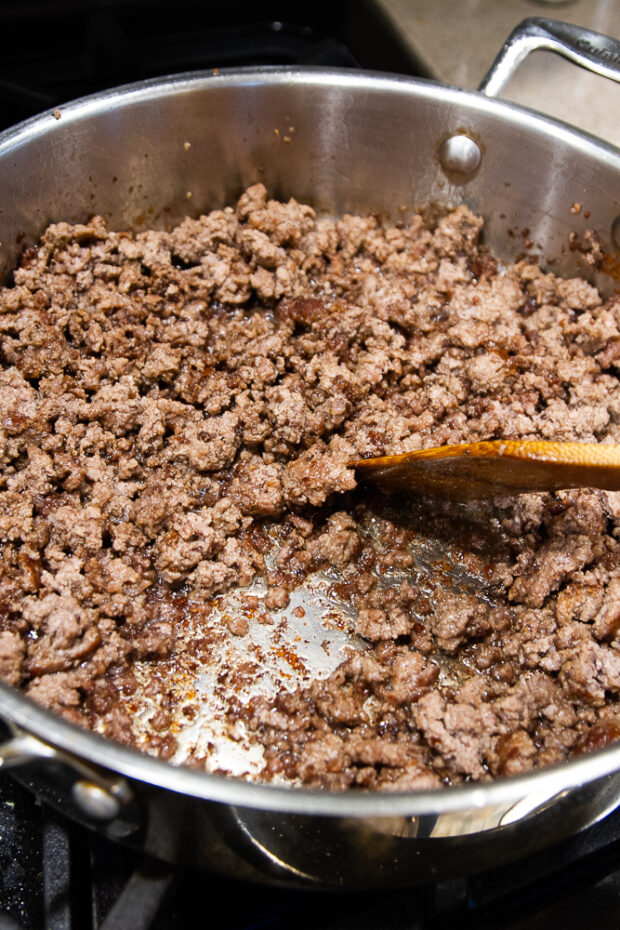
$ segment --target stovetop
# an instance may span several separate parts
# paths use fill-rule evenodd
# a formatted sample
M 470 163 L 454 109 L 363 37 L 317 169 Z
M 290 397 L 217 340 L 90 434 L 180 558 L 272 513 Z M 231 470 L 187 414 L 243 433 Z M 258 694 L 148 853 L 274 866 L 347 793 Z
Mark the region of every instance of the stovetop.
M 72 822 L 38 802 L 6 773 L 0 776 L 0 930 L 178 930 L 212 925 L 220 930 L 318 930 L 442 930 L 456 926 L 461 930 L 579 930 L 592 926 L 600 930 L 616 930 L 620 924 L 620 811 L 579 835 L 523 862 L 468 878 L 456 879 L 418 888 L 357 893 L 289 889 L 244 885 L 241 894 L 238 882 L 220 876 L 175 869 L 161 862 L 144 858 Z
M 292 64 L 364 68 L 412 74 L 428 73 L 373 0 L 333 0 L 329 5 L 298 0 L 294 5 L 278 0 L 228 0 L 220 5 L 193 0 L 108 0 L 23 0 L 0 4 L 0 29 L 5 39 L 0 67 L 0 128 L 83 95 L 136 80 L 192 70 L 257 65 Z
M 224 930 L 259 928 L 309 930 L 419 930 L 457 926 L 479 930 L 569 930 L 593 924 L 600 930 L 620 927 L 620 812 L 614 813 L 588 831 L 525 862 L 479 876 L 405 890 L 362 893 L 334 893 L 243 886 L 232 880 L 173 868 L 138 856 L 79 826 L 41 804 L 7 774 L 0 775 L 0 930 L 147 930 L 173 930 L 212 925 Z M 0 67 L 0 128 L 86 93 L 143 78 L 196 69 L 239 65 L 292 63 L 385 70 L 427 76 L 428 69 L 373 0 L 332 0 L 331 4 L 228 1 L 216 7 L 201 0 L 55 0 L 24 0 L 0 5 L 0 28 L 5 39 Z

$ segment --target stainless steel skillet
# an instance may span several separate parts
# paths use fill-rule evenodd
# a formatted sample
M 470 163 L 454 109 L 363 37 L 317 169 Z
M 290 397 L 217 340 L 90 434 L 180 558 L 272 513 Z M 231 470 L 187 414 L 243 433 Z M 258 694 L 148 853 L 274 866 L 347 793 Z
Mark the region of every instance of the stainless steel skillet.
M 507 261 L 526 249 L 539 252 L 557 273 L 587 273 L 581 252 L 572 248 L 591 226 L 599 232 L 609 255 L 607 271 L 617 269 L 620 204 L 620 154 L 615 148 L 541 115 L 489 98 L 523 53 L 535 47 L 548 47 L 618 80 L 620 48 L 616 42 L 545 20 L 530 20 L 510 40 L 479 93 L 382 75 L 293 69 L 261 69 L 154 80 L 87 98 L 8 130 L 0 139 L 0 234 L 3 271 L 9 271 L 24 245 L 34 241 L 50 220 L 79 221 L 98 211 L 115 227 L 164 224 L 232 200 L 245 185 L 262 179 L 273 195 L 307 200 L 326 213 L 378 211 L 396 220 L 420 204 L 465 202 L 485 216 L 487 243 Z M 0 749 L 2 765 L 25 765 L 21 777 L 38 793 L 110 835 L 167 859 L 199 864 L 250 879 L 350 887 L 409 884 L 498 864 L 549 844 L 588 825 L 617 805 L 620 798 L 620 745 L 528 776 L 446 790 L 388 795 L 334 794 L 248 784 L 175 766 L 120 747 L 45 712 L 15 690 L 1 686 L 0 712 L 13 734 Z M 609 290 L 616 284 L 612 273 L 597 282 Z

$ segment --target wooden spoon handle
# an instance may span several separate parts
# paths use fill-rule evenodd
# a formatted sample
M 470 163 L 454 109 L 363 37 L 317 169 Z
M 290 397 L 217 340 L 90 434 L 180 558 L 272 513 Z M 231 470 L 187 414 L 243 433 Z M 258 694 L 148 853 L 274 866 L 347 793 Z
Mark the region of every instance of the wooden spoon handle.
M 608 490 L 620 490 L 620 445 L 588 443 L 507 440 L 496 440 L 439 447 L 398 455 L 355 461 L 354 465 L 360 477 L 387 488 L 395 488 L 456 499 L 487 497 L 492 494 L 558 490 L 577 487 L 601 488 Z

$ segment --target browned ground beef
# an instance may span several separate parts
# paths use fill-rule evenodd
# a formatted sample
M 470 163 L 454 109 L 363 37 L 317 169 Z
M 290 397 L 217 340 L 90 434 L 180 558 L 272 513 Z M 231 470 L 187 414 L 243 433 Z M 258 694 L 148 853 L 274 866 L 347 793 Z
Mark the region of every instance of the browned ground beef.
M 619 735 L 620 639 L 619 494 L 588 490 L 508 497 L 485 503 L 390 502 L 357 487 L 350 459 L 467 440 L 516 438 L 620 442 L 620 300 L 604 301 L 585 280 L 561 280 L 524 261 L 503 271 L 479 243 L 482 220 L 461 206 L 429 230 L 418 216 L 401 229 L 369 216 L 318 220 L 309 205 L 269 201 L 257 184 L 236 205 L 164 231 L 111 233 L 99 217 L 84 225 L 51 225 L 0 294 L 2 469 L 0 500 L 0 676 L 81 726 L 101 724 L 113 739 L 132 741 L 127 699 L 135 685 L 131 663 L 173 655 L 178 623 L 191 606 L 265 572 L 266 527 L 279 526 L 280 547 L 265 606 L 285 607 L 291 589 L 310 571 L 331 566 L 340 572 L 339 594 L 357 608 L 356 630 L 370 645 L 326 679 L 238 710 L 266 749 L 265 779 L 282 776 L 325 787 L 409 788 L 521 772 L 605 744 Z M 409 543 L 421 535 L 442 541 L 478 586 L 447 584 L 440 565 L 431 574 L 416 571 Z M 153 724 L 156 752 L 168 757 L 175 746 L 163 713 Z M 243 637 L 248 623 L 232 619 L 230 632 Z

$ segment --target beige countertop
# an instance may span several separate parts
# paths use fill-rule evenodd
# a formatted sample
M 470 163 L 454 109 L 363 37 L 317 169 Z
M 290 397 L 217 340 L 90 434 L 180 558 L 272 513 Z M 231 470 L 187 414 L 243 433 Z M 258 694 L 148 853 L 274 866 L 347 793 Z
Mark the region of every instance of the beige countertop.
M 475 89 L 509 33 L 523 19 L 529 16 L 544 16 L 563 20 L 620 38 L 620 0 L 565 0 L 561 2 L 543 2 L 539 0 L 379 0 L 379 4 L 433 76 L 442 81 L 469 89 Z M 523 63 L 502 94 L 504 98 L 541 111 L 584 129 L 620 146 L 620 85 L 587 72 L 549 52 L 535 52 Z

